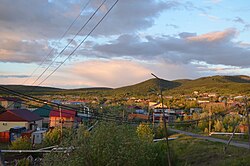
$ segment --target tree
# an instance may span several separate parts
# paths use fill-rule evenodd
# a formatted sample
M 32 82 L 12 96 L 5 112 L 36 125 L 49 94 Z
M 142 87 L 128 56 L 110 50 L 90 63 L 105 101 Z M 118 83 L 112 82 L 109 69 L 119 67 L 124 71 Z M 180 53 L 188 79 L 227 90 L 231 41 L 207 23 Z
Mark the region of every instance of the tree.
M 56 145 L 60 144 L 61 138 L 61 132 L 60 128 L 57 128 L 57 127 L 53 129 L 46 133 L 44 139 L 44 144 L 47 146 Z
M 141 123 L 137 128 L 136 132 L 139 138 L 144 141 L 152 142 L 153 140 L 154 134 L 153 136 L 153 131 L 149 126 L 149 125 L 145 123 Z
M 72 135 L 73 139 L 71 145 L 78 147 L 69 155 L 62 153 L 55 153 L 45 154 L 44 161 L 43 165 L 57 165 L 55 166 L 64 165 L 129 165 L 134 166 L 139 165 L 143 165 L 147 166 L 152 165 L 165 165 L 166 161 L 166 144 L 162 143 L 153 143 L 153 141 L 144 141 L 139 138 L 135 127 L 123 124 L 111 123 L 99 123 L 91 132 L 87 137 L 84 133 L 84 130 L 80 129 L 82 132 L 77 131 L 80 135 L 82 141 L 73 141 L 80 137 Z M 138 130 L 147 133 L 151 133 L 151 132 L 147 125 L 141 125 Z M 61 162 L 57 162 L 59 158 Z
M 216 129 L 214 130 L 220 132 L 223 131 L 223 127 L 224 129 L 223 124 L 220 120 L 216 120 L 215 123 L 214 128 Z
M 198 126 L 202 131 L 206 130 L 204 129 L 208 127 L 208 121 L 204 120 L 200 120 L 198 124 Z M 206 118 L 208 117 L 208 113 L 206 112 L 204 112 L 200 114 L 200 117 L 201 119 Z

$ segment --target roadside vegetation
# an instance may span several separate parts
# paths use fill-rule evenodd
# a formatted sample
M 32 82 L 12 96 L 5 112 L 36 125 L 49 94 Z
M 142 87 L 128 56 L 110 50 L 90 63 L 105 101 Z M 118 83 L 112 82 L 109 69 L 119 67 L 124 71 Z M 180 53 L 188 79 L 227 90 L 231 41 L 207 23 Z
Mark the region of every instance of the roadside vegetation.
M 83 126 L 78 129 L 77 133 L 67 137 L 62 144 L 65 146 L 73 146 L 76 148 L 73 152 L 69 154 L 59 153 L 52 153 L 45 155 L 44 161 L 44 165 L 118 165 L 140 165 L 144 166 L 151 165 L 164 165 L 167 163 L 166 152 L 166 145 L 162 142 L 157 143 L 153 143 L 153 133 L 149 126 L 145 124 L 139 125 L 138 128 L 129 125 L 113 123 L 101 123 L 89 133 Z
M 178 134 L 175 135 L 173 135 L 173 137 L 177 137 L 179 138 L 175 140 L 170 142 L 170 146 L 173 154 L 174 153 L 176 157 L 177 155 L 177 160 L 175 160 L 175 164 L 173 165 L 177 165 L 184 166 L 182 165 L 198 166 L 202 165 L 203 166 L 213 165 L 220 166 L 245 166 L 249 165 L 250 161 L 250 155 L 249 150 L 243 148 L 239 148 L 231 146 L 228 147 L 226 153 L 224 149 L 225 145 L 226 144 L 212 142 L 205 140 L 193 138 L 192 137 Z

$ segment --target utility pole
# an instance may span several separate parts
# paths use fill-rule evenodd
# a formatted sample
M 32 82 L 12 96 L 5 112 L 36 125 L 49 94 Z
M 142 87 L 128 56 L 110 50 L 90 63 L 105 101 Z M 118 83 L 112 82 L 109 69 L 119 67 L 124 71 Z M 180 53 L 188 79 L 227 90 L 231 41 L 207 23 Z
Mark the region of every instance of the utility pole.
M 154 123 L 155 125 L 155 119 L 154 115 L 155 117 L 154 113 L 154 109 L 152 114 L 153 122 L 153 130 L 155 126 Z
M 59 122 L 62 123 L 60 125 L 61 135 L 60 139 L 61 137 L 61 142 L 62 144 L 63 136 L 63 124 L 62 115 L 62 111 L 60 105 L 58 105 L 59 109 L 60 118 Z
M 248 131 L 248 140 L 249 150 L 250 148 L 250 126 L 249 113 L 248 104 L 248 100 L 246 96 L 245 101 L 245 109 L 247 117 L 247 121 Z
M 211 130 L 211 120 L 212 112 L 211 114 L 212 106 L 210 106 L 209 109 L 209 133 L 207 134 L 210 134 Z
M 124 107 L 123 109 L 123 113 L 122 118 L 123 116 L 123 122 L 126 120 L 124 119 L 125 117 Z
M 165 135 L 167 146 L 167 153 L 168 165 L 171 166 L 171 162 L 170 151 L 168 137 L 168 135 L 166 123 L 166 118 L 164 108 L 163 101 L 162 88 L 160 84 L 160 78 L 155 75 L 156 74 L 151 73 L 151 75 L 155 77 L 157 79 L 159 88 L 160 90 L 161 101 L 162 107 L 163 119 L 164 125 Z

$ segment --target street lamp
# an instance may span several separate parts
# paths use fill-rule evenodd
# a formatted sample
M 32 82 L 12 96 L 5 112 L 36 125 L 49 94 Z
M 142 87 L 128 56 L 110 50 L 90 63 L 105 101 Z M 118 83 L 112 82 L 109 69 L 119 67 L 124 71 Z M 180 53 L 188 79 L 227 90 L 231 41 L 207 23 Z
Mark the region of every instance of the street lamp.
M 164 108 L 163 101 L 162 88 L 160 82 L 161 79 L 154 74 L 152 72 L 151 75 L 155 77 L 157 80 L 160 91 L 161 101 L 163 117 L 163 121 L 164 125 L 165 135 L 167 146 L 167 151 L 168 165 L 171 166 L 170 150 L 169 145 L 168 139 L 168 135 L 166 123 L 166 118 Z

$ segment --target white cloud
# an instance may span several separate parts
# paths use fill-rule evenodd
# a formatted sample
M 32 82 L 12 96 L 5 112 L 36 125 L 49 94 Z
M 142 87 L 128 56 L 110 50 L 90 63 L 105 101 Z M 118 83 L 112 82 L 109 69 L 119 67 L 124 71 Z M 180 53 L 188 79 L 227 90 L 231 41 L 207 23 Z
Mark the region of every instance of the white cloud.
M 116 87 L 123 86 L 137 82 L 139 82 L 148 78 L 149 78 L 151 71 L 138 63 L 124 60 L 117 60 L 99 61 L 95 60 L 97 61 L 89 61 L 76 64 L 70 71 L 76 75 L 77 75 L 91 82 L 96 82 L 95 86 L 96 85 L 101 86 L 107 86 Z
M 123 35 L 108 44 L 98 45 L 94 46 L 94 50 L 99 52 L 99 54 L 106 55 L 107 58 L 114 57 L 132 57 L 136 59 L 147 60 L 159 60 L 163 59 L 169 62 L 176 63 L 187 64 L 195 60 L 200 61 L 204 61 L 209 64 L 219 64 L 244 67 L 249 67 L 250 55 L 250 50 L 242 46 L 238 43 L 233 41 L 237 33 L 235 29 L 226 29 L 223 31 L 217 31 L 199 35 L 192 33 L 180 33 L 180 37 L 162 36 L 154 37 L 156 36 L 146 36 L 144 40 L 141 40 L 140 37 L 133 35 Z

